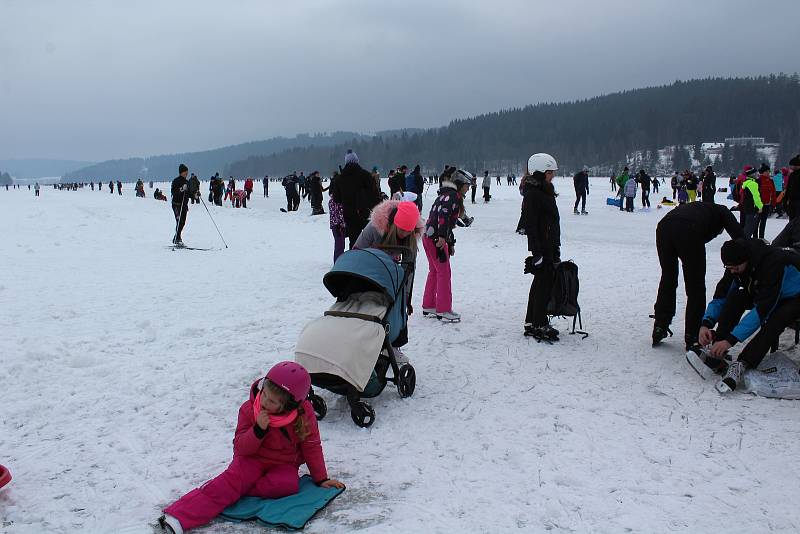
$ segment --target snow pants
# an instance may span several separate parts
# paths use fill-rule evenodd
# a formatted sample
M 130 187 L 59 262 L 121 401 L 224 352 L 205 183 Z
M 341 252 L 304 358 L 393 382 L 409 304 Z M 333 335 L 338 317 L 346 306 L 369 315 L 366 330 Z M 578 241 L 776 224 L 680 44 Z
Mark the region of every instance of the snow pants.
M 475 199 L 477 186 L 476 185 L 472 185 L 471 188 L 471 203 L 475 204 Z
M 699 236 L 703 229 L 697 227 L 692 223 L 681 220 L 666 220 L 659 223 L 656 230 L 656 248 L 662 272 L 654 310 L 655 322 L 667 326 L 672 322 L 676 306 L 676 293 L 678 282 L 678 261 L 682 264 L 684 281 L 687 298 L 685 317 L 684 339 L 687 346 L 697 342 L 701 323 L 706 303 L 706 289 L 705 284 L 706 264 L 705 243 Z
M 624 197 L 625 211 L 628 212 L 633 212 L 634 210 L 634 197 Z
M 687 189 L 688 196 L 689 200 L 689 202 L 695 202 L 697 197 L 697 190 L 695 189 Z
M 792 325 L 796 320 L 800 319 L 800 296 L 787 299 L 779 300 L 775 307 L 759 330 L 745 346 L 737 358 L 744 363 L 746 368 L 757 368 L 769 350 L 773 346 L 784 329 Z M 719 318 L 715 336 L 715 340 L 721 340 L 727 337 L 739 322 L 745 311 L 753 305 L 751 298 L 746 291 L 737 291 L 730 294 L 726 300 Z
M 340 226 L 338 226 L 331 229 L 334 239 L 334 247 L 333 258 L 334 264 L 338 258 L 344 251 L 346 232 L 344 228 Z
M 547 317 L 547 306 L 550 301 L 555 274 L 555 269 L 552 261 L 545 260 L 540 268 L 534 273 L 534 277 L 530 287 L 525 322 L 534 326 L 543 326 L 549 324 Z
M 422 240 L 429 266 L 423 298 L 423 308 L 435 309 L 438 313 L 448 312 L 452 311 L 451 274 L 449 250 L 448 245 L 443 245 L 444 253 L 446 258 L 444 262 L 440 262 L 437 256 L 437 248 L 433 240 L 425 235 Z
M 281 465 L 266 467 L 257 458 L 245 456 L 234 456 L 233 460 L 225 471 L 200 487 L 191 491 L 165 509 L 164 513 L 171 515 L 179 520 L 183 529 L 190 529 L 206 524 L 216 517 L 226 508 L 244 496 L 254 496 L 273 499 L 295 494 L 299 489 L 298 467 L 291 465 Z
M 491 198 L 490 191 L 490 187 L 483 187 L 483 191 L 484 191 L 483 197 L 485 202 L 489 202 L 490 198 Z

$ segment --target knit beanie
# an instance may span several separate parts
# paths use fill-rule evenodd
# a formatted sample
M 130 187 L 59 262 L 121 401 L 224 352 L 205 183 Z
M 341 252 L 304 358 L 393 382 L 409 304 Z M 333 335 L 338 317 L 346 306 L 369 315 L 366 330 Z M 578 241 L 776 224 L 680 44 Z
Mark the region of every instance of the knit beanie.
M 744 263 L 748 260 L 747 255 L 747 250 L 742 240 L 729 240 L 724 243 L 721 249 L 721 258 L 723 265 L 727 266 L 738 265 Z
M 770 171 L 770 168 L 768 164 L 766 163 L 762 163 L 759 169 L 759 173 L 766 173 Z
M 405 201 L 399 203 L 394 218 L 394 223 L 398 228 L 407 232 L 411 232 L 414 231 L 420 218 L 420 213 L 416 205 L 412 202 Z
M 184 164 L 180 164 L 179 167 L 179 174 L 183 173 L 184 172 L 188 172 L 188 167 Z
M 795 156 L 789 161 L 789 165 L 792 166 L 800 166 L 800 154 L 799 154 Z
M 356 163 L 357 164 L 359 163 L 359 159 L 357 155 L 352 149 L 348 149 L 345 156 L 344 161 L 345 161 L 345 165 L 352 163 Z

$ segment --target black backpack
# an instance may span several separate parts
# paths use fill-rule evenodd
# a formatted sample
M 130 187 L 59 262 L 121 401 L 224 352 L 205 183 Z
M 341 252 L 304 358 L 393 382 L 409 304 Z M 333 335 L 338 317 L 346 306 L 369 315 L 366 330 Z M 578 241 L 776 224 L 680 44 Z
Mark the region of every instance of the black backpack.
M 571 334 L 581 334 L 584 339 L 589 335 L 583 331 L 580 305 L 578 304 L 579 282 L 577 265 L 571 261 L 565 261 L 556 265 L 551 297 L 547 307 L 547 315 L 554 316 L 573 317 L 573 324 Z M 580 329 L 576 331 L 576 321 Z

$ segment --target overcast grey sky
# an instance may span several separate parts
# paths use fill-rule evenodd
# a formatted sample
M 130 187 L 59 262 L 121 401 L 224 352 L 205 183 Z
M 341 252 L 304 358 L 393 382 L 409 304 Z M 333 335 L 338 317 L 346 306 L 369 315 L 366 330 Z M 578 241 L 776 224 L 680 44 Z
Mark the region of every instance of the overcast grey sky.
M 291 2 L 266 0 L 106 0 L 0 0 L 0 159 L 35 157 L 94 160 L 199 150 L 280 135 L 340 130 L 369 132 L 387 128 L 440 126 L 456 118 L 544 101 L 561 101 L 696 77 L 746 75 L 800 71 L 795 25 L 800 15 L 799 0 L 540 1 L 536 0 L 295 0 Z

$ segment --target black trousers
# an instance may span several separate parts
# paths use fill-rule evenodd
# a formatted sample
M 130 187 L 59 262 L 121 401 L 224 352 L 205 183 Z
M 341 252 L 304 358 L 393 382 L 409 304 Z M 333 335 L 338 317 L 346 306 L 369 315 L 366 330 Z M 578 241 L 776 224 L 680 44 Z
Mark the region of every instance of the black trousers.
M 186 218 L 188 210 L 188 206 L 184 206 L 181 204 L 172 204 L 172 207 L 174 214 L 176 222 L 176 227 L 175 240 L 181 240 L 181 234 L 186 222 Z
M 475 199 L 477 186 L 476 185 L 472 185 L 471 188 L 471 202 L 474 203 L 475 203 Z
M 346 232 L 349 242 L 349 250 L 353 249 L 354 245 L 361 233 L 368 223 L 368 220 L 351 220 L 347 219 L 349 220 L 345 220 Z
M 534 326 L 543 326 L 549 324 L 547 317 L 547 307 L 552 293 L 555 271 L 552 261 L 544 260 L 542 266 L 535 274 L 530 287 L 525 322 Z
M 771 205 L 763 205 L 761 214 L 758 217 L 758 227 L 757 234 L 758 232 L 758 238 L 764 239 L 766 224 L 768 219 L 771 213 Z
M 488 202 L 490 199 L 490 187 L 483 187 L 483 193 L 484 191 L 483 197 L 485 202 Z
M 647 190 L 642 190 L 642 207 L 651 207 L 649 199 L 649 194 L 651 193 Z
M 753 238 L 757 237 L 758 228 L 759 220 L 759 213 L 741 213 L 741 219 L 740 221 L 743 227 L 744 237 L 747 238 Z
M 583 190 L 576 190 L 576 200 L 574 206 L 574 211 L 577 211 L 579 203 L 581 203 L 581 210 L 585 212 L 586 198 L 586 193 L 585 189 Z
M 742 350 L 738 358 L 748 368 L 757 368 L 765 356 L 784 329 L 792 325 L 800 316 L 800 296 L 779 301 L 767 320 Z M 742 290 L 729 295 L 724 305 L 718 321 L 715 339 L 721 340 L 728 336 L 738 323 L 746 310 L 752 307 L 752 300 L 746 291 Z
M 669 326 L 675 313 L 678 278 L 678 262 L 681 261 L 687 300 L 685 319 L 684 338 L 687 345 L 697 342 L 700 326 L 706 305 L 706 289 L 705 284 L 706 264 L 705 243 L 699 236 L 701 229 L 689 222 L 678 220 L 671 221 L 667 220 L 658 224 L 656 231 L 656 248 L 662 272 L 656 302 L 654 308 L 655 322 Z

